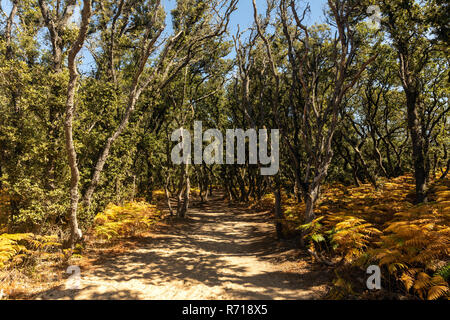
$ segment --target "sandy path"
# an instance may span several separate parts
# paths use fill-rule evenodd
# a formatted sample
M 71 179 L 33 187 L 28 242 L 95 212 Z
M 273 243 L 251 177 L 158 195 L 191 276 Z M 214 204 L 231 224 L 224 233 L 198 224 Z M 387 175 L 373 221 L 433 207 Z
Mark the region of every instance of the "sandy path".
M 241 208 L 226 204 L 217 198 L 204 205 L 191 209 L 188 222 L 184 222 L 180 228 L 166 228 L 147 238 L 141 239 L 137 247 L 122 254 L 103 258 L 86 270 L 81 271 L 81 290 L 66 290 L 61 287 L 42 293 L 38 298 L 45 299 L 312 299 L 320 297 L 325 291 L 328 280 L 326 272 L 318 270 L 312 271 L 311 266 L 297 257 L 292 258 L 292 250 L 287 251 L 291 258 L 286 260 L 286 248 L 275 243 L 272 226 L 265 215 L 247 212 Z

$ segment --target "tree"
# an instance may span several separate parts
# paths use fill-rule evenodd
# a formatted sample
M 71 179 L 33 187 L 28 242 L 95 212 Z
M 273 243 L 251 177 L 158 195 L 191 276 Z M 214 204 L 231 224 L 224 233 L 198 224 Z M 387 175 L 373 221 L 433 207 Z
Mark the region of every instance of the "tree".
M 89 207 L 93 193 L 98 183 L 112 145 L 126 127 L 140 97 L 143 91 L 157 92 L 166 86 L 196 55 L 201 54 L 203 43 L 209 39 L 220 36 L 226 31 L 229 21 L 230 15 L 236 8 L 236 0 L 226 1 L 222 3 L 213 3 L 207 4 L 202 1 L 187 0 L 180 1 L 174 14 L 174 26 L 173 35 L 161 41 L 162 49 L 158 50 L 156 45 L 165 29 L 164 22 L 164 16 L 160 1 L 152 1 L 149 8 L 144 5 L 138 9 L 133 17 L 129 12 L 122 13 L 122 29 L 124 34 L 127 29 L 128 20 L 132 18 L 139 22 L 145 22 L 141 25 L 135 25 L 136 29 L 142 31 L 133 37 L 137 37 L 140 45 L 138 56 L 135 56 L 137 67 L 133 73 L 133 79 L 128 95 L 128 100 L 123 118 L 117 128 L 108 138 L 96 163 L 89 185 L 86 190 L 83 198 L 85 205 Z M 214 22 L 215 6 L 225 6 L 225 12 L 217 18 L 218 22 Z M 156 54 L 155 63 L 148 68 L 148 60 L 152 54 Z M 110 44 L 104 51 L 113 50 L 114 46 Z M 121 2 L 117 11 L 118 15 L 121 11 Z M 147 16 L 146 12 L 151 12 L 151 17 Z M 112 16 L 113 22 L 119 18 Z M 124 54 L 123 59 L 128 58 Z M 111 42 L 114 37 L 114 33 Z
M 422 202 L 427 201 L 427 186 L 429 178 L 428 152 L 429 134 L 435 125 L 428 127 L 423 123 L 425 112 L 434 119 L 430 123 L 438 122 L 443 114 L 434 117 L 432 112 L 427 112 L 427 108 L 424 102 L 425 70 L 431 61 L 433 52 L 437 49 L 427 34 L 431 31 L 431 27 L 427 20 L 432 7 L 430 3 L 422 5 L 414 1 L 383 1 L 382 10 L 385 16 L 383 24 L 389 34 L 398 56 L 398 74 L 406 99 L 408 129 L 411 139 L 413 155 L 414 173 L 416 184 L 416 202 Z M 448 112 L 448 108 L 444 113 Z
M 76 40 L 71 47 L 68 57 L 69 79 L 67 95 L 65 120 L 64 124 L 66 148 L 68 156 L 68 163 L 71 171 L 70 194 L 70 201 L 71 201 L 69 218 L 70 224 L 70 238 L 69 245 L 73 248 L 76 241 L 82 237 L 82 233 L 78 227 L 77 213 L 79 197 L 78 190 L 80 177 L 77 162 L 77 157 L 73 137 L 73 119 L 75 110 L 75 106 L 74 102 L 77 83 L 79 76 L 76 66 L 76 58 L 83 45 L 87 35 L 91 14 L 91 0 L 83 0 L 83 8 L 81 11 L 81 20 L 80 29 Z
M 328 1 L 331 22 L 336 26 L 337 34 L 333 39 L 328 37 L 326 33 L 312 30 L 304 25 L 303 21 L 308 8 L 299 15 L 294 1 L 282 1 L 279 5 L 281 23 L 284 36 L 288 45 L 288 59 L 294 74 L 293 81 L 297 80 L 301 94 L 302 114 L 302 135 L 307 157 L 307 167 L 303 180 L 303 185 L 306 201 L 305 219 L 308 222 L 314 219 L 314 206 L 319 196 L 320 187 L 326 176 L 333 156 L 332 141 L 337 128 L 344 97 L 355 84 L 368 65 L 375 60 L 376 54 L 364 61 L 359 61 L 358 54 L 360 39 L 355 24 L 362 19 L 358 15 L 362 10 L 356 3 L 345 1 Z

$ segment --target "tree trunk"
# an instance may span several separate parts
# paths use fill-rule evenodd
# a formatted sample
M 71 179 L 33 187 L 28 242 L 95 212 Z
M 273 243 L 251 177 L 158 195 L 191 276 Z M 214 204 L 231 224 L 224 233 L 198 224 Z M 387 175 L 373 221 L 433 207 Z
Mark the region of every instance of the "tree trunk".
M 279 240 L 284 238 L 283 233 L 282 220 L 283 216 L 282 209 L 282 205 L 281 188 L 280 183 L 278 178 L 276 178 L 274 194 L 275 198 L 275 205 L 274 210 L 275 220 L 275 224 L 277 239 Z
M 182 217 L 185 218 L 189 207 L 190 199 L 190 181 L 189 176 L 190 175 L 186 174 L 186 185 L 183 200 L 182 213 Z
M 295 178 L 294 187 L 294 191 L 295 197 L 297 202 L 300 203 L 302 202 L 301 181 L 300 172 L 299 173 L 300 169 L 299 169 L 297 164 L 295 164 L 294 169 Z
M 308 223 L 315 219 L 314 209 L 319 193 L 319 184 L 315 184 L 310 186 L 310 190 L 308 191 L 306 199 L 305 218 L 305 222 Z
M 78 75 L 72 73 L 72 69 L 69 84 L 67 101 L 66 116 L 64 125 L 65 133 L 65 141 L 71 175 L 70 186 L 70 199 L 71 201 L 69 214 L 70 230 L 70 246 L 73 247 L 75 243 L 81 235 L 79 231 L 77 220 L 77 211 L 79 196 L 78 192 L 79 172 L 77 165 L 77 158 L 74 146 L 72 130 L 72 126 L 74 109 L 74 97 Z
M 414 173 L 416 185 L 416 202 L 419 203 L 426 202 L 427 182 L 428 177 L 425 163 L 424 144 L 421 128 L 418 115 L 417 106 L 418 93 L 414 91 L 406 91 L 407 103 L 407 108 L 408 128 L 411 136 L 413 152 Z
M 305 183 L 304 185 L 307 190 L 305 204 L 306 205 L 305 212 L 305 223 L 308 223 L 315 219 L 314 208 L 319 196 L 320 191 L 320 187 L 322 183 L 327 175 L 329 166 L 333 156 L 333 154 L 330 143 L 327 148 L 326 156 L 316 167 L 314 179 L 311 183 Z
M 189 207 L 190 188 L 189 171 L 189 164 L 185 164 L 182 168 L 182 175 L 180 179 L 180 188 L 178 193 L 177 212 L 177 216 L 180 218 L 185 218 L 186 216 L 187 211 Z
M 6 58 L 7 60 L 12 59 L 13 53 L 13 51 L 11 43 L 12 27 L 16 13 L 17 13 L 18 5 L 18 1 L 16 0 L 17 1 L 12 1 L 12 7 L 9 15 L 7 19 L 5 31 L 6 45 Z
M 70 234 L 71 232 L 69 243 L 70 247 L 73 248 L 76 241 L 78 241 L 82 236 L 80 229 L 78 228 L 77 215 L 78 202 L 79 198 L 78 187 L 80 177 L 77 165 L 77 157 L 74 145 L 73 136 L 73 119 L 75 107 L 74 102 L 74 98 L 79 75 L 76 69 L 76 64 L 75 60 L 78 53 L 81 49 L 85 40 L 91 14 L 91 0 L 83 0 L 82 21 L 78 37 L 71 49 L 69 53 L 68 64 L 70 76 L 69 81 L 67 95 L 65 120 L 64 124 L 65 136 L 65 143 L 68 156 L 68 162 L 71 174 L 70 187 L 70 198 L 71 202 L 69 212 Z
M 185 184 L 179 197 L 178 204 L 178 209 L 177 216 L 180 218 L 185 218 L 189 207 L 189 203 L 190 185 L 189 177 L 186 177 Z
M 170 195 L 169 189 L 170 175 L 168 175 L 166 179 L 164 187 L 166 199 L 170 215 L 171 216 L 175 215 L 174 214 L 171 204 L 171 202 L 170 198 L 171 194 Z

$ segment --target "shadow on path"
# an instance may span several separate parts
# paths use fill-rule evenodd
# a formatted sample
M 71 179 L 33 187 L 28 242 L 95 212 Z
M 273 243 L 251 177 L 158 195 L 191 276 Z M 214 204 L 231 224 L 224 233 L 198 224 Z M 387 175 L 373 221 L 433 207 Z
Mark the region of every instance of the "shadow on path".
M 68 290 L 57 288 L 41 293 L 38 298 L 47 299 L 310 299 L 319 298 L 325 291 L 330 279 L 325 271 L 313 270 L 310 264 L 300 260 L 291 261 L 275 259 L 276 255 L 289 249 L 275 242 L 273 227 L 266 214 L 250 212 L 239 206 L 225 203 L 216 197 L 206 204 L 192 208 L 190 212 L 188 222 L 182 224 L 182 228 L 169 228 L 155 232 L 152 236 L 138 239 L 134 249 L 119 255 L 98 258 L 88 270 L 82 270 L 81 290 Z

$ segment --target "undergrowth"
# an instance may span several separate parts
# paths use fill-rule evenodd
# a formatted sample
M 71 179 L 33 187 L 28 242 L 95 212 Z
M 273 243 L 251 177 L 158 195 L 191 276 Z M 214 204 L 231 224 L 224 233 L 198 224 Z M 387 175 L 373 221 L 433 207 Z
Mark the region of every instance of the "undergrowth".
M 349 187 L 337 184 L 323 188 L 323 193 L 315 211 L 317 218 L 306 224 L 303 219 L 304 203 L 299 203 L 283 194 L 284 232 L 301 234 L 306 245 L 313 258 L 332 265 L 336 276 L 328 298 L 336 299 L 362 296 L 368 292 L 362 279 L 366 277 L 365 270 L 370 265 L 381 266 L 383 285 L 387 293 L 395 292 L 402 295 L 422 299 L 448 299 L 450 295 L 449 285 L 450 265 L 450 180 L 437 181 L 431 186 L 429 194 L 430 202 L 419 205 L 413 205 L 414 179 L 410 176 L 402 176 L 397 178 L 382 181 L 378 189 L 368 184 L 357 187 Z M 272 209 L 274 204 L 273 195 L 267 195 L 253 207 L 257 209 Z
M 155 206 L 144 202 L 129 202 L 121 206 L 110 204 L 104 212 L 98 214 L 94 219 L 95 225 L 95 233 L 97 237 L 105 239 L 111 239 L 121 237 L 133 236 L 145 231 L 146 231 L 161 218 L 161 213 Z
M 3 298 L 25 298 L 35 291 L 44 290 L 46 286 L 62 279 L 61 267 L 82 257 L 82 253 L 85 248 L 85 243 L 78 243 L 74 249 L 64 249 L 63 241 L 55 235 L 39 235 L 31 233 L 6 233 L 6 223 L 0 223 L 0 290 L 4 294 Z M 90 245 L 97 239 L 108 242 L 123 237 L 135 236 L 145 232 L 161 218 L 161 213 L 154 205 L 143 202 L 129 202 L 121 206 L 111 204 L 102 212 L 95 216 L 93 228 L 85 233 L 94 235 L 94 239 L 89 238 Z M 0 199 L 3 203 L 7 203 L 8 199 L 3 195 Z M 4 211 L 0 211 L 0 217 L 4 216 Z

